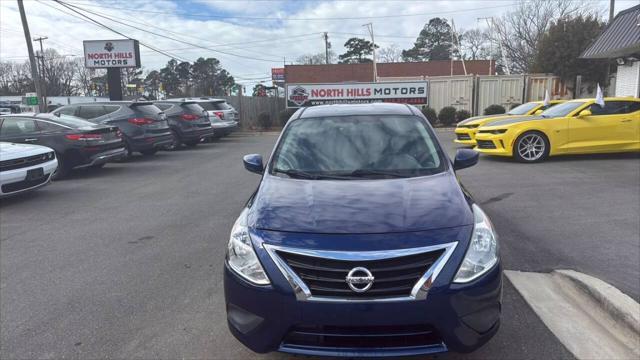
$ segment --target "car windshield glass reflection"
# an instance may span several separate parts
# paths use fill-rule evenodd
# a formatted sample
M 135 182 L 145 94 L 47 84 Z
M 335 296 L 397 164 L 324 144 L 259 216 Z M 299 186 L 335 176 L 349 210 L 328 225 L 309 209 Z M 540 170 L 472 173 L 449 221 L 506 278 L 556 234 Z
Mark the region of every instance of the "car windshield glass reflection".
M 525 115 L 538 106 L 540 105 L 536 103 L 525 103 L 514 108 L 507 112 L 507 114 L 512 115 Z
M 412 116 L 371 115 L 373 116 L 350 116 L 300 119 L 293 122 L 287 129 L 274 156 L 272 174 L 293 178 L 350 180 L 355 179 L 383 179 L 429 175 L 441 172 L 445 167 L 442 155 L 432 133 L 427 129 L 422 119 Z
M 562 117 L 566 116 L 573 111 L 584 104 L 584 102 L 571 101 L 573 102 L 568 102 L 554 106 L 549 109 L 544 111 L 540 116 L 547 117 Z

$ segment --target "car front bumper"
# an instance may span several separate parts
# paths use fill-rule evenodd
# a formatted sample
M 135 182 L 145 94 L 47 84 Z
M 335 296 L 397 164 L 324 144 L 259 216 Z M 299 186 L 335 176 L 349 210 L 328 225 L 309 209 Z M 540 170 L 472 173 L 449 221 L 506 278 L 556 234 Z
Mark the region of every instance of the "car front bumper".
M 8 196 L 30 191 L 49 184 L 52 175 L 58 167 L 58 162 L 56 158 L 52 160 L 41 164 L 39 164 L 28 167 L 4 171 L 0 172 L 0 197 Z M 26 179 L 28 170 L 38 169 L 36 168 L 43 168 L 44 177 L 35 181 Z
M 262 250 L 257 251 L 263 265 L 271 280 L 271 284 L 267 286 L 256 286 L 245 281 L 225 264 L 224 283 L 228 325 L 231 332 L 238 340 L 250 349 L 259 353 L 274 351 L 308 355 L 338 356 L 342 357 L 423 355 L 447 351 L 470 352 L 483 345 L 497 332 L 500 323 L 502 282 L 502 271 L 500 262 L 486 273 L 468 284 L 455 284 L 450 281 L 457 270 L 457 265 L 466 251 L 465 247 L 460 245 L 446 264 L 424 300 L 364 301 L 302 301 L 297 299 L 291 286 L 269 257 L 265 257 Z M 361 332 L 363 341 L 370 340 L 372 336 L 378 336 L 381 344 L 393 337 L 414 336 L 415 329 L 430 332 L 423 343 L 406 346 L 402 344 L 355 346 L 351 343 L 343 346 L 322 344 L 312 346 L 291 340 L 301 333 L 322 338 L 349 337 L 353 340 L 353 331 Z
M 502 156 L 512 156 L 512 150 L 510 140 L 505 138 L 505 134 L 496 134 L 480 133 L 475 136 L 476 144 L 474 150 L 481 153 L 489 155 Z
M 460 144 L 468 146 L 475 146 L 476 142 L 475 137 L 477 129 L 475 128 L 471 128 L 457 127 L 454 131 L 456 138 L 454 139 L 454 143 Z

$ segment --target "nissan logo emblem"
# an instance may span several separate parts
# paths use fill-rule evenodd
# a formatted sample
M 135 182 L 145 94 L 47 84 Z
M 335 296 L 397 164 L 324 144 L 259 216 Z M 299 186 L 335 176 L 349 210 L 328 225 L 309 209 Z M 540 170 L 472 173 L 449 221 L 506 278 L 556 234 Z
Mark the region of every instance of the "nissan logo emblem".
M 374 276 L 367 268 L 361 267 L 356 267 L 351 269 L 347 275 L 345 280 L 348 285 L 353 292 L 361 293 L 365 292 L 370 289 L 373 284 L 374 280 Z

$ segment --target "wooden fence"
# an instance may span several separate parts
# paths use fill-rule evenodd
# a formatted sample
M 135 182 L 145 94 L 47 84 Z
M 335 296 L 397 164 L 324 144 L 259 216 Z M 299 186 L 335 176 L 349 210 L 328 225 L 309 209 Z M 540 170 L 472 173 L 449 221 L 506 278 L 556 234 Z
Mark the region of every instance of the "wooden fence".
M 285 103 L 284 98 L 272 97 L 226 96 L 220 98 L 223 98 L 239 112 L 240 122 L 242 129 L 256 129 L 262 127 L 258 123 L 258 116 L 264 112 L 268 113 L 270 117 L 272 127 L 277 127 L 281 126 L 279 118 L 280 111 L 285 110 Z

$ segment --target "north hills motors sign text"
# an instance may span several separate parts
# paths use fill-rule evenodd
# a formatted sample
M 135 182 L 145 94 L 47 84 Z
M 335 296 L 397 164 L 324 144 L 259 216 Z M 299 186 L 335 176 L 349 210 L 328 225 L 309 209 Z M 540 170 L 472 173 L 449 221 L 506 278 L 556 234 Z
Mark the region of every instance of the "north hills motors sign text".
M 287 107 L 302 107 L 329 104 L 339 104 L 383 102 L 404 103 L 418 105 L 427 104 L 427 90 L 428 86 L 426 81 L 421 81 L 417 82 L 393 82 L 371 83 L 327 84 L 287 84 L 286 88 L 287 102 Z
M 110 68 L 133 67 L 140 67 L 140 54 L 138 40 L 91 40 L 83 42 L 84 50 L 85 66 L 88 68 Z

